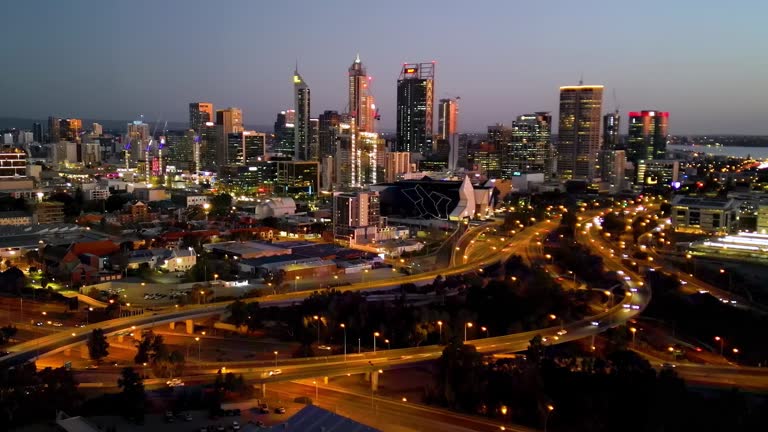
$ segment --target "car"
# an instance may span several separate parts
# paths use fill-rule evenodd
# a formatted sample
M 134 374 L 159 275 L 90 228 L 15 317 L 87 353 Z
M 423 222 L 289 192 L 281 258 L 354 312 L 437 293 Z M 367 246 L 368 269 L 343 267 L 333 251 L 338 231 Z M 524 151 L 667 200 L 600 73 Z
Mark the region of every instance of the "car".
M 319 345 L 317 348 L 321 350 L 331 350 L 332 348 L 330 346 L 324 345 Z
M 90 370 L 97 369 L 98 369 L 99 366 L 97 365 L 89 365 L 85 368 Z
M 275 408 L 274 412 L 278 414 L 285 414 L 286 410 L 283 406 Z
M 638 310 L 640 309 L 640 305 L 632 304 L 631 306 L 632 310 Z
M 58 321 L 54 321 L 52 324 L 53 326 L 58 327 L 62 327 L 63 325 L 62 323 Z
M 600 325 L 600 322 L 598 321 L 592 321 L 591 324 L 592 326 L 596 326 L 596 327 Z
M 172 423 L 176 420 L 175 419 L 172 412 L 170 411 L 166 411 L 165 416 L 165 422 L 168 423 Z
M 262 428 L 267 426 L 261 421 L 259 420 L 255 422 L 256 427 Z
M 562 329 L 557 332 L 557 335 L 561 336 L 566 334 L 568 330 Z
M 661 366 L 663 368 L 675 368 L 676 366 L 675 364 L 664 362 L 666 363 L 662 363 Z
M 83 322 L 79 322 L 81 323 L 76 324 L 75 327 L 79 328 L 86 327 L 87 323 Z
M 184 416 L 184 420 L 188 422 L 192 421 L 192 417 L 190 413 L 185 413 Z
M 631 277 L 629 276 L 624 276 L 624 280 L 627 281 L 631 281 Z
M 39 321 L 35 323 L 35 326 L 43 326 L 44 324 L 43 322 Z
M 233 421 L 232 424 L 232 429 L 235 431 L 240 430 L 240 425 L 237 421 Z
M 223 432 L 225 431 L 225 427 L 222 425 L 217 425 L 216 427 L 216 431 L 219 432 Z
M 183 386 L 185 385 L 183 381 L 177 378 L 173 378 L 173 379 L 167 381 L 166 384 L 170 387 L 174 387 Z
M 269 376 L 280 375 L 282 373 L 281 369 L 274 369 L 269 371 Z
M 270 412 L 267 404 L 261 404 L 259 407 L 259 412 L 262 414 L 267 414 Z

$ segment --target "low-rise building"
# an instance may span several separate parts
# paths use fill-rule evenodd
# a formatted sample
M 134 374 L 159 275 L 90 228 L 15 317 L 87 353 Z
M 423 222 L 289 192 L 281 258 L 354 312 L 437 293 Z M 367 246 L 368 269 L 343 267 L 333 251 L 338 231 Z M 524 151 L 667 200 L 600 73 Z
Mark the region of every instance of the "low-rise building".
M 28 213 L 21 211 L 8 211 L 4 212 L 0 212 L 0 225 L 15 226 L 32 225 L 32 215 Z
M 681 196 L 674 196 L 672 201 L 671 220 L 673 226 L 677 231 L 699 233 L 730 233 L 736 231 L 738 220 L 738 207 L 736 201 L 732 199 L 723 199 Z
M 41 202 L 36 205 L 35 213 L 34 214 L 36 223 L 41 224 L 51 224 L 64 222 L 64 204 L 60 202 Z

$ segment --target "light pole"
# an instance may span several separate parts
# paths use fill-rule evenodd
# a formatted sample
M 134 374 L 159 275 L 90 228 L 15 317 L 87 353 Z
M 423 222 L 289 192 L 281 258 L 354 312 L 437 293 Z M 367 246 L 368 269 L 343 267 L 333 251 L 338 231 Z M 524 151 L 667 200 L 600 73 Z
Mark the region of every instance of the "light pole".
M 278 356 L 279 352 L 278 351 L 274 351 L 275 359 L 275 368 L 277 368 L 278 364 Z
M 295 276 L 294 283 L 294 292 L 298 291 L 297 290 L 297 284 L 300 278 L 300 276 Z
M 487 327 L 486 326 L 482 326 L 481 329 L 486 334 L 486 338 L 490 337 L 489 336 L 489 331 Z
M 720 346 L 720 355 L 723 356 L 724 342 L 724 338 L 723 338 L 719 336 L 715 336 L 714 339 L 715 341 L 719 342 Z
M 214 283 L 213 287 L 214 293 L 213 297 L 215 298 L 216 296 L 216 290 L 217 280 L 219 276 L 218 274 L 214 274 Z
M 200 337 L 195 337 L 195 340 L 198 344 L 198 361 L 200 364 L 201 360 L 201 341 Z
M 380 334 L 379 332 L 374 332 L 373 335 L 373 352 L 376 353 L 376 338 L 381 335 Z
M 347 359 L 347 342 L 346 325 L 343 323 L 341 323 L 340 326 L 343 330 L 344 336 L 344 361 L 348 360 Z
M 554 410 L 554 406 L 552 404 L 548 404 L 546 407 L 546 412 L 544 422 L 544 432 L 547 432 L 547 429 L 548 419 L 550 415 Z
M 442 330 L 443 322 L 441 321 L 437 321 L 437 323 L 439 327 L 439 342 L 442 343 Z
M 318 382 L 316 378 L 313 382 L 315 384 L 316 396 L 315 401 L 316 403 L 319 399 L 319 397 Z
M 634 349 L 636 345 L 635 341 L 636 341 L 635 337 L 636 339 L 637 328 L 633 327 L 630 327 L 630 331 L 632 334 L 632 346 Z
M 473 323 L 471 322 L 466 322 L 464 328 L 464 341 L 466 344 L 467 340 L 467 329 L 473 327 Z
M 387 348 L 388 350 L 391 349 L 390 343 L 389 339 L 385 339 L 385 343 L 387 344 Z
M 317 323 L 317 344 L 319 347 L 320 343 L 320 318 L 318 315 L 314 315 L 313 318 Z

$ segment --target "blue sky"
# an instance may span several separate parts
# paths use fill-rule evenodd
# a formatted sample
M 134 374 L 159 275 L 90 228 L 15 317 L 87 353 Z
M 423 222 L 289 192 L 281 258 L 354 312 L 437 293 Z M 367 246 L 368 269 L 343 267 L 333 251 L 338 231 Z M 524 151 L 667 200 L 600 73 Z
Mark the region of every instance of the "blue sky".
M 764 25 L 768 3 L 761 1 L 597 1 L 435 0 L 325 1 L 195 0 L 117 1 L 91 0 L 26 0 L 6 3 L 0 28 L 0 117 L 41 117 L 51 115 L 127 120 L 143 113 L 147 120 L 186 121 L 187 103 L 196 100 L 213 102 L 216 107 L 237 106 L 243 108 L 246 124 L 271 125 L 276 112 L 292 105 L 291 76 L 295 62 L 313 91 L 312 115 L 327 109 L 343 110 L 346 103 L 346 70 L 358 51 L 369 72 L 382 117 L 380 130 L 395 127 L 395 84 L 402 62 L 437 61 L 436 98 L 461 95 L 460 130 L 479 131 L 496 122 L 508 123 L 518 114 L 549 109 L 556 117 L 559 85 L 575 84 L 583 74 L 585 84 L 605 84 L 604 111 L 614 109 L 613 91 L 623 114 L 630 110 L 655 109 L 670 111 L 671 133 L 768 133 L 768 26 Z

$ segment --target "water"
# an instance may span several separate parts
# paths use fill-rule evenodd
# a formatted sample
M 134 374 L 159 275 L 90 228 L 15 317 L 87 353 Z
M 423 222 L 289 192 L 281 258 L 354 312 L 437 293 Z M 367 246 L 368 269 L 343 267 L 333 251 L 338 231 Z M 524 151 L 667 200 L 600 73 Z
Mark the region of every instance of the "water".
M 693 151 L 712 155 L 729 156 L 737 158 L 745 158 L 749 156 L 757 160 L 768 160 L 768 147 L 750 147 L 728 146 L 714 146 L 692 145 L 668 145 L 667 148 L 673 150 Z

